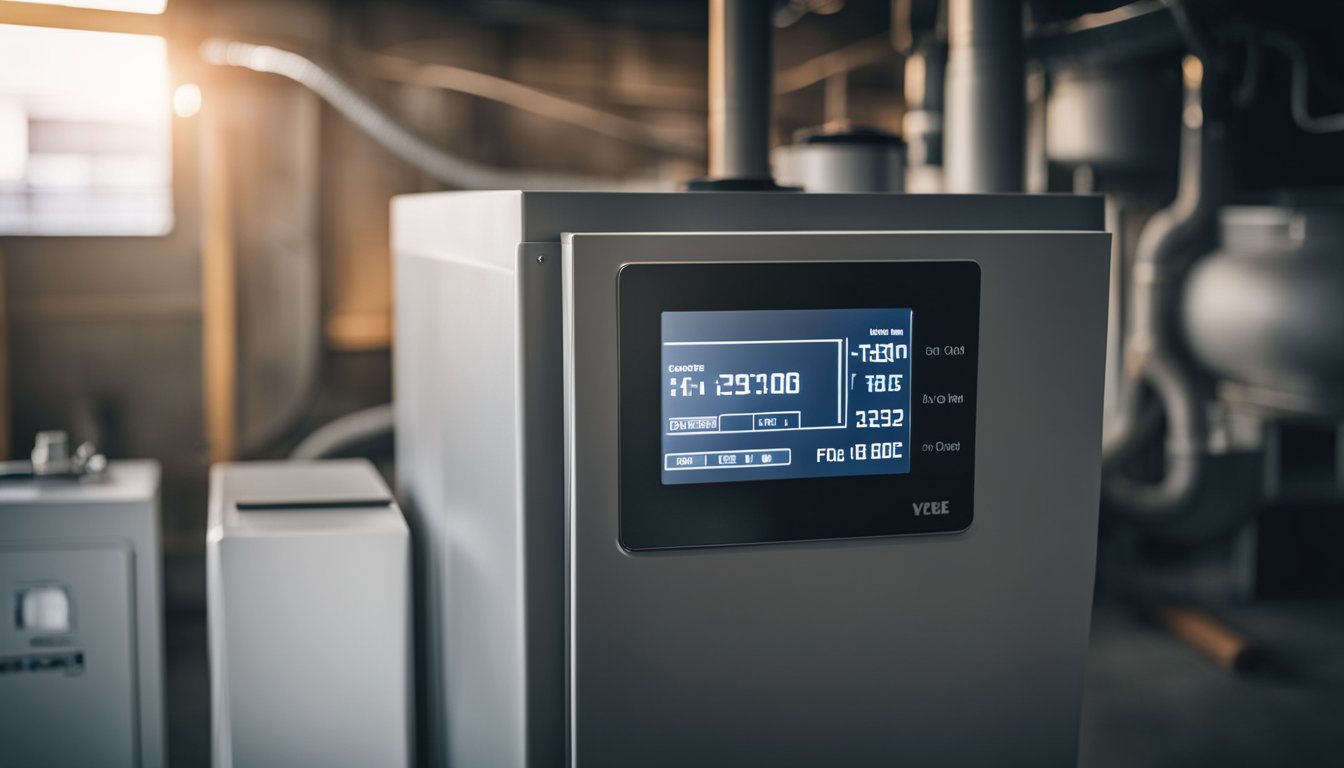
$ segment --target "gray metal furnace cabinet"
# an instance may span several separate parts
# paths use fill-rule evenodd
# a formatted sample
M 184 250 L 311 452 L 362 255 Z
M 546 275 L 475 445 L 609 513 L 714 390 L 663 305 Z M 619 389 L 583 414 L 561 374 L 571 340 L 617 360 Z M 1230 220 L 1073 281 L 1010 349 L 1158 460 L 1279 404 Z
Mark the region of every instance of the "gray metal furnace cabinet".
M 102 476 L 83 479 L 11 480 L 0 485 L 0 765 L 15 768 L 57 766 L 111 768 L 157 768 L 165 764 L 162 603 L 159 531 L 159 464 L 149 460 L 112 461 Z
M 521 193 L 413 194 L 394 201 L 398 487 L 413 530 L 421 630 L 417 636 L 422 749 L 432 766 L 1068 765 L 1075 761 L 1094 568 L 1109 243 L 1100 199 L 1058 196 Z M 823 465 L 825 449 L 802 432 L 694 438 L 708 450 L 669 452 L 668 415 L 679 385 L 709 403 L 704 381 L 666 379 L 671 344 L 781 344 L 810 323 L 816 328 L 804 342 L 836 343 L 838 386 L 851 374 L 836 417 L 851 428 L 881 425 L 890 464 Z M 855 413 L 859 338 L 821 330 L 859 322 L 859 333 L 902 335 L 895 347 L 906 384 L 898 406 Z M 679 476 L 670 470 L 757 460 L 774 464 Z M 712 419 L 755 419 L 748 432 L 798 413 L 726 414 Z M 868 451 L 851 439 L 840 452 Z

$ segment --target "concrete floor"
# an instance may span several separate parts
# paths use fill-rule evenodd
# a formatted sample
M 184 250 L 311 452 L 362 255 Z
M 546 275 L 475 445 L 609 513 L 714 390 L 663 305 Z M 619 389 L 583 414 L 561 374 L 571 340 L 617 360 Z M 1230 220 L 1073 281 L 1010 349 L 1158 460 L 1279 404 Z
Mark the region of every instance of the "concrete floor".
M 1238 675 L 1225 671 L 1159 629 L 1115 604 L 1101 603 L 1095 610 L 1085 689 L 1080 757 L 1083 768 L 1238 766 L 1344 766 L 1344 598 L 1278 600 L 1218 611 L 1222 621 L 1260 641 L 1272 656 L 1277 668 L 1273 673 Z
M 166 680 L 166 710 L 169 766 L 173 768 L 205 768 L 210 765 L 210 693 L 206 621 L 204 612 L 175 612 L 168 615 L 165 636 L 167 673 Z
M 1314 598 L 1229 608 L 1219 614 L 1229 624 L 1261 640 L 1279 661 L 1280 671 L 1256 676 L 1232 675 L 1117 604 L 1101 602 L 1095 610 L 1084 700 L 1080 761 L 1082 768 L 1164 768 L 1295 766 L 1344 767 L 1344 598 Z M 173 767 L 209 765 L 209 688 L 204 614 L 182 613 L 171 615 L 167 624 L 169 753 Z

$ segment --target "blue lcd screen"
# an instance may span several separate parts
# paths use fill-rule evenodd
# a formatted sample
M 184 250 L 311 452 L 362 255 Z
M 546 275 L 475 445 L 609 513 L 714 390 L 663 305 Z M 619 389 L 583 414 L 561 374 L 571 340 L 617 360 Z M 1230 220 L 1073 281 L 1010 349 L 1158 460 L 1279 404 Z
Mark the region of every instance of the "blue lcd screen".
M 912 310 L 901 308 L 687 312 L 662 312 L 661 481 L 666 485 L 824 477 L 901 474 L 909 472 Z

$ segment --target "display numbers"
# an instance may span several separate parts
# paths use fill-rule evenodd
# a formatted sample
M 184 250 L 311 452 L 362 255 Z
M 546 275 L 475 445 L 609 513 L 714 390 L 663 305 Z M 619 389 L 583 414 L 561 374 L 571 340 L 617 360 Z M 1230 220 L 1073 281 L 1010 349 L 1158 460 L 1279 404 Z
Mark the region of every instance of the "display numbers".
M 905 414 L 904 409 L 882 408 L 884 409 L 868 409 L 855 411 L 856 419 L 854 426 L 858 428 L 883 428 L 902 427 L 905 422 Z
M 899 360 L 909 359 L 909 344 L 903 343 L 887 342 L 889 343 L 862 343 L 857 345 L 859 357 L 863 363 L 893 363 Z
M 796 372 L 773 372 L 769 373 L 724 373 L 718 375 L 715 391 L 716 396 L 752 395 L 794 395 L 800 393 L 800 374 Z
M 705 382 L 701 381 L 697 381 L 691 377 L 683 377 L 679 379 L 673 377 L 670 381 L 670 396 L 675 397 L 679 396 L 684 397 L 690 397 L 705 394 Z
M 660 371 L 663 386 L 660 428 L 662 482 L 666 485 L 898 474 L 908 474 L 916 436 L 911 434 L 919 380 L 912 367 L 912 309 L 906 308 L 828 309 L 663 311 Z
M 904 458 L 903 443 L 899 441 L 890 442 L 858 443 L 850 447 L 849 456 L 850 460 L 860 461 L 867 460 L 887 460 Z
M 894 393 L 902 391 L 903 374 L 866 374 L 865 379 L 868 393 Z

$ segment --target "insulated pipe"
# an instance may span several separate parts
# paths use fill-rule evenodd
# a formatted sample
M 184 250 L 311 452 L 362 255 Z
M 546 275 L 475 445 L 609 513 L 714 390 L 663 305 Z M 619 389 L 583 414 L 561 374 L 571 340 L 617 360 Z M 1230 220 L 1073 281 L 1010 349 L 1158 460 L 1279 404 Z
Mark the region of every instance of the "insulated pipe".
M 709 175 L 711 179 L 766 180 L 770 178 L 769 149 L 772 101 L 772 41 L 771 2 L 767 0 L 710 0 L 709 33 Z
M 1022 4 L 1017 0 L 949 0 L 949 47 L 947 68 L 944 143 L 945 191 L 965 193 L 1019 192 L 1023 189 L 1025 80 L 1022 33 Z

